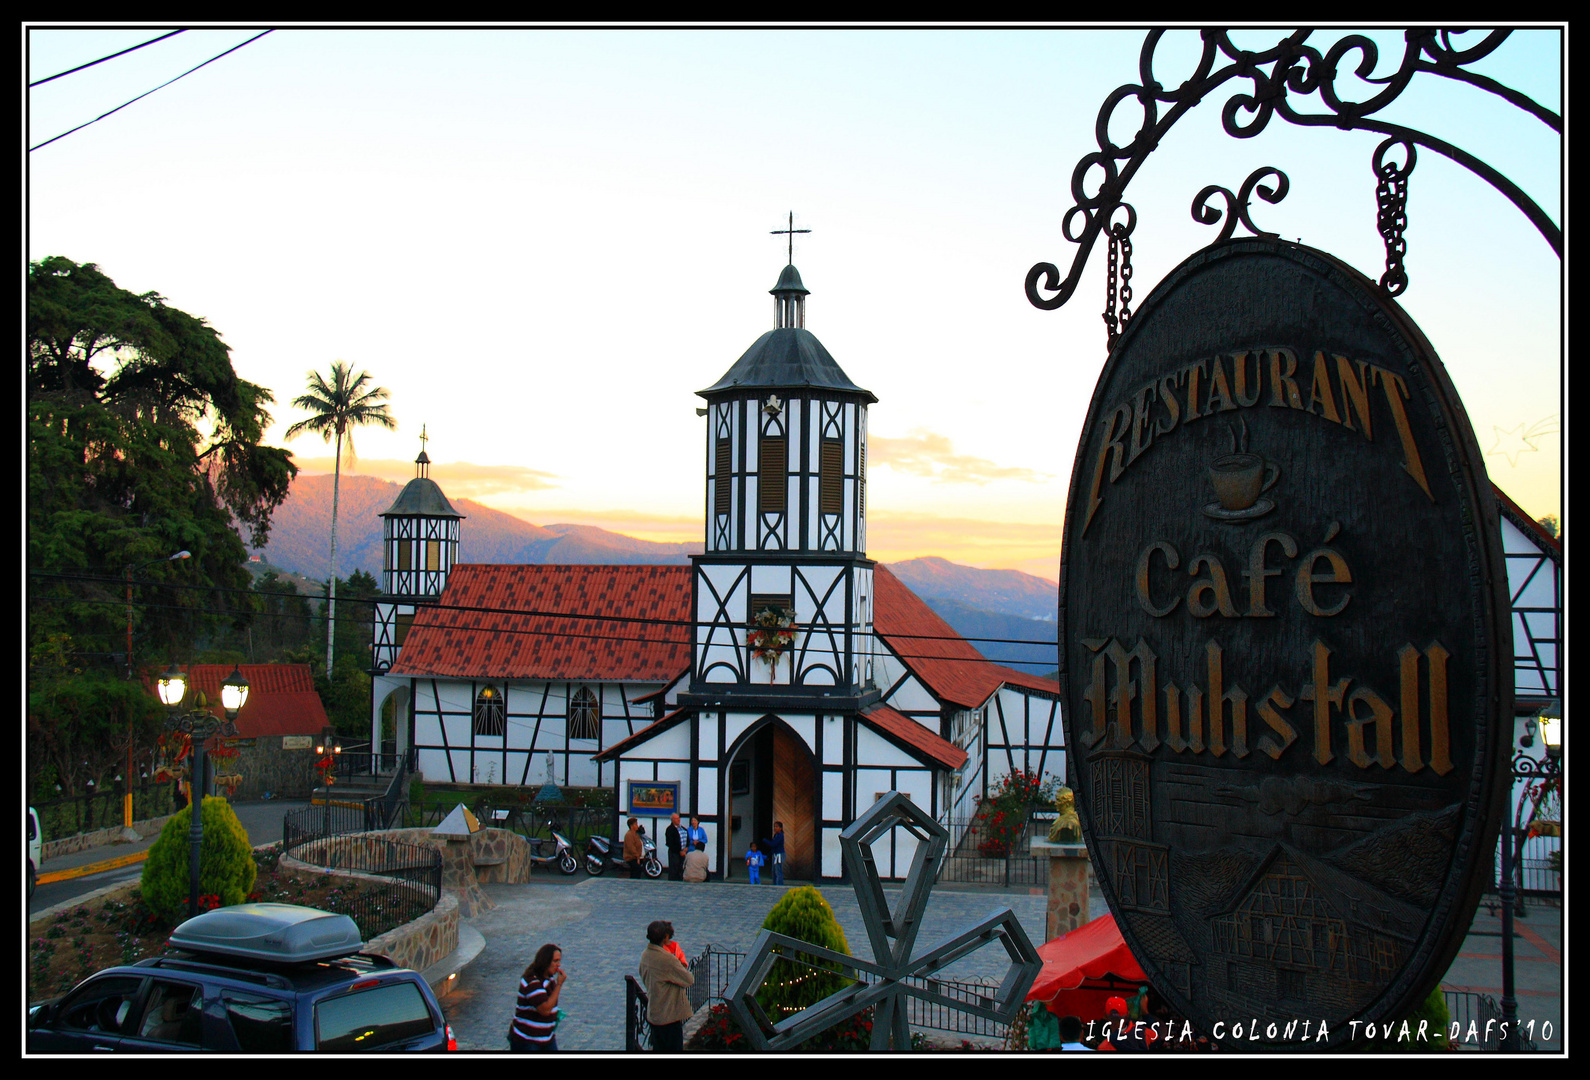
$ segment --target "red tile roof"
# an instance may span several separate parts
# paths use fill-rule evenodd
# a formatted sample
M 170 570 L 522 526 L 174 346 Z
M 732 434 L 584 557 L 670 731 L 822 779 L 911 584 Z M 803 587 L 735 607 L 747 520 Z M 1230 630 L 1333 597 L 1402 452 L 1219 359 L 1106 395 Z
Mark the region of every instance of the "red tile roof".
M 1521 530 L 1526 530 L 1542 549 L 1560 561 L 1562 553 L 1562 539 L 1551 536 L 1538 521 L 1532 517 L 1498 486 L 1493 484 L 1493 488 L 1504 516 L 1510 517 Z
M 862 722 L 920 752 L 930 759 L 950 769 L 960 768 L 968 759 L 967 752 L 933 733 L 926 727 L 886 705 L 875 705 L 859 715 Z
M 314 687 L 312 672 L 308 664 L 236 665 L 249 685 L 249 695 L 236 720 L 239 738 L 260 738 L 284 735 L 317 735 L 330 724 L 322 702 Z M 210 703 L 209 711 L 218 716 L 225 715 L 220 703 L 221 684 L 232 674 L 234 666 L 226 664 L 195 664 L 186 669 L 188 687 L 183 703 L 191 707 L 196 691 L 202 691 Z M 155 682 L 162 672 L 146 670 L 142 680 L 152 695 L 156 693 Z
M 988 661 L 882 564 L 874 567 L 874 630 L 939 699 L 967 708 L 979 707 L 1004 683 L 1059 695 L 1059 682 L 1020 672 Z
M 391 674 L 415 676 L 670 681 L 689 667 L 690 567 L 650 565 L 519 565 L 465 564 L 454 568 L 437 606 L 419 608 Z M 672 625 L 623 620 L 670 620 Z

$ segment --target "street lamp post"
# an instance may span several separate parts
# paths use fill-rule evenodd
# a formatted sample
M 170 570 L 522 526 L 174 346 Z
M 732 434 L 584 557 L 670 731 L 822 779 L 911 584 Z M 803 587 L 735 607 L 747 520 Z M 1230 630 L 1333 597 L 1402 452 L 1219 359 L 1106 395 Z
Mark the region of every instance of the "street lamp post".
M 190 551 L 182 550 L 169 556 L 146 561 L 142 563 L 128 563 L 124 567 L 126 598 L 126 678 L 130 681 L 133 676 L 133 655 L 132 640 L 133 622 L 132 575 L 135 570 L 156 563 L 190 559 Z M 133 827 L 133 813 L 132 754 L 133 750 L 132 721 L 129 716 L 127 746 L 127 780 L 124 793 L 124 839 L 134 839 L 129 834 Z
M 1501 880 L 1498 890 L 1501 911 L 1502 1021 L 1498 1050 L 1502 1052 L 1516 1052 L 1518 1047 L 1513 937 L 1515 906 L 1522 913 L 1518 888 L 1515 884 L 1515 862 L 1522 857 L 1522 851 L 1516 846 L 1521 839 L 1519 824 L 1512 821 L 1510 804 L 1509 813 L 1502 823 L 1500 844 Z M 1545 759 L 1535 759 L 1521 750 L 1513 756 L 1510 773 L 1511 780 L 1537 780 L 1547 784 L 1561 774 L 1561 737 L 1560 704 L 1553 704 L 1546 709 L 1537 721 L 1546 754 Z M 1533 745 L 1533 725 L 1527 725 L 1520 744 L 1526 750 Z
M 173 730 L 188 734 L 192 746 L 189 790 L 191 814 L 190 839 L 190 881 L 189 918 L 199 915 L 200 856 L 202 839 L 202 801 L 205 791 L 206 741 L 216 735 L 233 736 L 237 734 L 236 718 L 248 697 L 249 685 L 237 667 L 222 685 L 221 696 L 226 717 L 223 721 L 207 711 L 202 694 L 197 697 L 194 711 L 183 713 L 179 711 L 186 688 L 186 678 L 174 663 L 158 682 L 159 697 L 172 713 L 168 723 Z
M 320 743 L 316 746 L 317 760 L 324 760 L 329 754 L 332 758 L 332 764 L 325 769 L 323 774 L 325 781 L 324 790 L 323 835 L 330 836 L 330 813 L 331 801 L 330 797 L 331 777 L 335 770 L 335 756 L 341 753 L 340 739 L 333 728 L 329 726 L 323 729 Z

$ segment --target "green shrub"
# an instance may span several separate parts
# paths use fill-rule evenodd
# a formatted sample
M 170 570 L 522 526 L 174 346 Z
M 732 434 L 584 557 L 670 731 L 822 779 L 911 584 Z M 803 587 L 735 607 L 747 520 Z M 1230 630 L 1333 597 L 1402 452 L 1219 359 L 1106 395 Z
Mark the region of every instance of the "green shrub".
M 776 962 L 756 998 L 774 1023 L 852 984 L 854 980 L 839 974 L 837 962 L 820 960 L 810 954 L 796 953 L 793 961 L 786 959 Z M 850 956 L 847 940 L 828 903 L 816 888 L 802 887 L 789 890 L 773 907 L 762 925 L 764 929 L 785 935 Z
M 257 872 L 255 858 L 247 834 L 226 799 L 207 795 L 202 804 L 199 894 L 213 899 L 208 906 L 225 906 L 243 903 L 253 888 Z M 174 924 L 186 916 L 189 893 L 189 876 L 191 809 L 186 806 L 169 820 L 149 850 L 141 878 L 141 895 L 147 907 Z

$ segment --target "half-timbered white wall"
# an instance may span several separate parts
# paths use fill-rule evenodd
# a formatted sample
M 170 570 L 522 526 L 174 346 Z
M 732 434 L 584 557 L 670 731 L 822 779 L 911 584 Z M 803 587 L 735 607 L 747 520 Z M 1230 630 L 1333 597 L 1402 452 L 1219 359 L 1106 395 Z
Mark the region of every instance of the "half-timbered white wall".
M 608 786 L 614 783 L 614 765 L 591 761 L 592 755 L 643 728 L 652 721 L 651 709 L 633 700 L 660 688 L 658 683 L 629 683 L 520 680 L 468 680 L 411 678 L 415 741 L 420 771 L 431 781 L 538 786 L 546 780 L 545 756 L 552 753 L 554 781 L 560 785 Z M 583 685 L 597 695 L 600 703 L 600 738 L 569 738 L 568 699 Z M 503 694 L 505 733 L 501 736 L 476 733 L 473 707 L 479 691 L 490 684 Z
M 1561 594 L 1558 565 L 1543 549 L 1539 541 L 1527 534 L 1503 513 L 1501 520 L 1501 531 L 1512 609 L 1512 635 L 1516 697 L 1535 701 L 1558 696 Z
M 390 596 L 423 597 L 438 597 L 445 586 L 447 576 L 456 561 L 460 532 L 460 519 L 404 516 L 383 517 L 384 565 L 384 592 Z M 408 569 L 400 569 L 406 557 Z
M 874 647 L 871 630 L 872 574 L 870 567 L 841 562 L 793 565 L 788 563 L 750 564 L 709 562 L 698 559 L 696 565 L 696 622 L 693 666 L 697 679 L 709 683 L 864 687 L 872 680 Z M 775 667 L 751 657 L 747 643 L 753 595 L 791 595 L 799 628 L 794 647 L 783 654 Z
M 1058 697 L 1007 685 L 999 689 L 985 707 L 986 790 L 992 788 L 1013 771 L 1025 770 L 1035 772 L 1046 778 L 1057 777 L 1062 784 L 1065 780 L 1064 734 Z
M 863 404 L 818 396 L 781 398 L 779 411 L 774 415 L 763 408 L 770 390 L 759 397 L 720 401 L 709 407 L 707 429 L 706 552 L 783 551 L 865 553 L 865 452 L 867 407 Z M 758 508 L 758 486 L 766 480 L 759 466 L 759 440 L 764 436 L 784 436 L 787 441 L 786 500 L 784 513 L 761 513 Z M 822 514 L 820 500 L 821 443 L 825 440 L 839 440 L 843 448 L 842 492 L 844 509 L 838 514 Z M 728 472 L 718 473 L 717 443 L 726 438 L 731 446 Z M 717 513 L 717 492 L 723 484 L 729 488 L 729 513 Z

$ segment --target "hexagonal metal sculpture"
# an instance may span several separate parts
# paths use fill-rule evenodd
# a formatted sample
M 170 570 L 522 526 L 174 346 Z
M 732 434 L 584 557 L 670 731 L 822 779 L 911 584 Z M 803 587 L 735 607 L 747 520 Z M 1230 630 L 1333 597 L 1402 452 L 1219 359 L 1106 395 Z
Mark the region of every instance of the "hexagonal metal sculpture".
M 901 793 L 891 791 L 840 834 L 844 863 L 851 878 L 875 961 L 869 962 L 770 931 L 762 931 L 727 992 L 729 1008 L 750 1043 L 760 1051 L 786 1051 L 869 1007 L 875 1007 L 870 1050 L 910 1049 L 907 999 L 911 997 L 1007 1024 L 1014 1019 L 1042 965 L 1036 950 L 1009 907 L 918 956 L 912 955 L 921 920 L 948 843 L 948 832 Z M 796 952 L 833 964 L 854 983 L 775 1024 L 754 997 L 779 959 L 797 963 Z M 938 992 L 932 976 L 957 959 L 996 941 L 1005 948 L 1011 964 L 993 997 L 973 1004 Z M 870 846 L 898 826 L 918 839 L 904 888 L 894 909 L 889 908 Z

